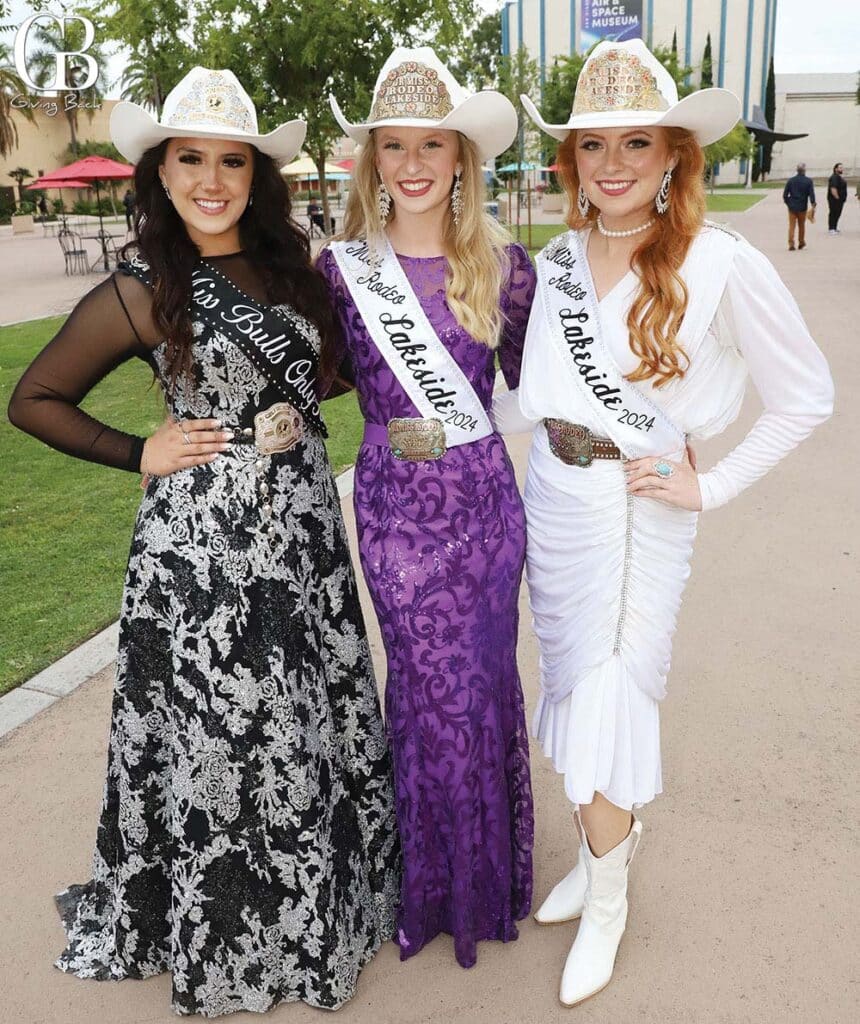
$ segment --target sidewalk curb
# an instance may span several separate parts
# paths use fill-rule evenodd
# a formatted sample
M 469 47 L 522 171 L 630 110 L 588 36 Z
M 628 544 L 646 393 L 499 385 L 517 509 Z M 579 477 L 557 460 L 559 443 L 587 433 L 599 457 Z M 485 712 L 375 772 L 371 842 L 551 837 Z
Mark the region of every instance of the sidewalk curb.
M 0 743 L 15 730 L 76 689 L 110 664 L 116 659 L 120 623 L 116 621 L 43 670 L 0 698 Z M 335 480 L 338 494 L 341 500 L 353 493 L 354 465 L 338 475 Z

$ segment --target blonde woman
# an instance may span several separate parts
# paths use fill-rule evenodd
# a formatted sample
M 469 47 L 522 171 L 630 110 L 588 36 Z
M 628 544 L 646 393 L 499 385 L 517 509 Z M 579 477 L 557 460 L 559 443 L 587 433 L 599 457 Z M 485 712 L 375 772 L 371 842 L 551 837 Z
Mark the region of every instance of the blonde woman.
M 665 691 L 674 625 L 687 579 L 698 511 L 722 505 L 769 470 L 831 413 L 833 388 L 825 360 L 810 337 L 797 306 L 768 261 L 738 235 L 704 221 L 703 146 L 729 132 L 739 117 L 739 102 L 726 90 L 706 89 L 679 101 L 674 81 L 641 41 L 598 44 L 583 68 L 567 125 L 546 125 L 526 96 L 522 100 L 539 127 L 561 141 L 557 163 L 571 203 L 570 229 L 537 257 L 538 291 L 528 330 L 519 399 L 524 417 L 536 422 L 525 494 L 529 533 L 528 579 L 535 626 L 541 649 L 541 695 L 534 719 L 537 738 L 564 778 L 565 792 L 575 805 L 579 861 L 536 911 L 541 924 L 582 918 L 562 975 L 561 1002 L 573 1006 L 609 983 L 627 914 L 627 871 L 642 830 L 631 811 L 653 799 L 662 789 L 658 708 Z M 742 443 L 709 472 L 698 475 L 685 450 L 686 439 L 718 435 L 737 417 L 749 372 L 766 410 Z
M 355 472 L 355 502 L 361 561 L 378 617 L 387 656 L 386 717 L 395 770 L 396 808 L 405 862 L 397 936 L 403 960 L 415 954 L 441 931 L 453 934 L 456 958 L 464 968 L 474 964 L 479 939 L 512 940 L 531 903 L 533 815 L 523 702 L 516 661 L 517 599 L 525 551 L 524 512 L 506 449 L 488 421 L 497 355 L 508 384 L 515 387 L 534 283 L 531 261 L 483 212 L 483 160 L 500 153 L 514 138 L 517 120 L 511 104 L 498 93 L 467 94 L 430 49 L 395 50 L 379 74 L 369 122 L 351 125 L 332 102 L 343 129 L 360 144 L 342 240 L 323 252 L 320 263 L 342 326 L 342 346 L 323 356 L 355 385 L 366 424 Z

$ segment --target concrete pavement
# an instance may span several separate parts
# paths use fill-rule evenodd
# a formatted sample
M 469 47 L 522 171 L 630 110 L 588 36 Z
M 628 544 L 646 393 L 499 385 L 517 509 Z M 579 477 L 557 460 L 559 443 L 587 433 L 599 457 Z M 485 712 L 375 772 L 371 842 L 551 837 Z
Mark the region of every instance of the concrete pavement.
M 742 215 L 722 215 L 771 257 L 791 288 L 833 369 L 838 394 L 835 418 L 771 475 L 725 508 L 702 516 L 692 578 L 683 607 L 663 720 L 665 794 L 644 810 L 645 835 L 632 871 L 630 920 L 612 985 L 599 996 L 570 1011 L 557 1002 L 558 976 L 576 925 L 542 928 L 527 920 L 517 944 L 482 943 L 475 969 L 457 968 L 449 938 L 439 938 L 418 957 L 402 965 L 390 943 L 365 970 L 355 999 L 337 1015 L 346 1024 L 493 1024 L 626 1021 L 647 1024 L 849 1024 L 857 1015 L 849 980 L 860 935 L 851 901 L 856 889 L 858 612 L 860 579 L 856 522 L 860 375 L 856 349 L 859 312 L 860 210 L 853 199 L 845 211 L 842 236 L 830 237 L 817 223 L 803 252 L 784 252 L 785 215 L 777 193 Z M 170 1021 L 168 977 L 116 984 L 79 981 L 50 966 L 64 942 L 51 894 L 87 876 L 102 790 L 112 678 L 111 666 L 0 742 L 0 1020 L 13 1024 L 163 1024 Z M 571 812 L 549 763 L 532 748 L 536 808 L 536 903 L 569 867 L 574 853 Z M 519 659 L 529 710 L 536 699 L 537 657 L 524 594 Z M 759 409 L 752 395 L 738 424 L 698 453 L 705 468 L 741 438 Z M 285 1024 L 319 1021 L 321 1012 L 293 1004 L 273 1011 L 267 1019 Z M 378 633 L 364 590 L 366 615 L 380 679 L 384 666 Z M 520 473 L 524 470 L 527 439 L 515 438 L 509 446 Z M 239 1024 L 260 1018 L 242 1013 L 231 1019 Z M 345 508 L 354 545 L 353 518 Z

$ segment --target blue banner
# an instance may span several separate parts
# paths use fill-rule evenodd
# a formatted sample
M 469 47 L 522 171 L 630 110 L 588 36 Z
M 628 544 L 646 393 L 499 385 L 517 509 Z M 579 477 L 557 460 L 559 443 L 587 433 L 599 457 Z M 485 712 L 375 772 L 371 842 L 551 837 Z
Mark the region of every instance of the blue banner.
M 642 0 L 628 0 L 624 3 L 619 0 L 581 0 L 581 11 L 579 49 L 580 53 L 585 53 L 595 44 L 601 40 L 618 41 L 642 38 Z

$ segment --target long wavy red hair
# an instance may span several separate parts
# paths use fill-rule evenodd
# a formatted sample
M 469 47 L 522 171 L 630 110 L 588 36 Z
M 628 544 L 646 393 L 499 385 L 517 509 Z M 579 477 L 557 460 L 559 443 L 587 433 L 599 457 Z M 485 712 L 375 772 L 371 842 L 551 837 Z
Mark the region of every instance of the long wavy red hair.
M 679 272 L 692 242 L 703 225 L 706 206 L 703 175 L 704 155 L 693 134 L 683 128 L 664 128 L 668 149 L 678 159 L 673 171 L 669 208 L 663 216 L 655 216 L 655 226 L 647 232 L 631 257 L 631 266 L 638 276 L 640 284 L 627 319 L 631 350 L 640 360 L 639 367 L 627 377 L 632 381 L 652 380 L 657 388 L 677 377 L 684 377 L 688 359 L 677 339 L 688 301 L 687 290 Z M 570 211 L 566 223 L 575 231 L 595 224 L 599 210 L 593 204 L 584 218 L 578 212 L 576 199 L 580 183 L 576 163 L 576 133 L 574 129 L 558 149 L 559 176 L 569 198 Z

